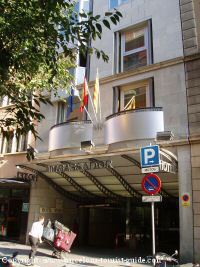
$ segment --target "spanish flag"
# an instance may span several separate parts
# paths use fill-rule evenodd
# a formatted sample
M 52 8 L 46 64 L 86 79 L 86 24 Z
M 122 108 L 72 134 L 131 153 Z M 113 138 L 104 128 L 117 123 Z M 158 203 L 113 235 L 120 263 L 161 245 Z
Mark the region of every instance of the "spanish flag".
M 88 103 L 88 86 L 86 78 L 84 78 L 84 83 L 83 94 L 81 103 L 80 112 L 83 112 L 84 108 Z
M 96 79 L 95 83 L 94 90 L 93 100 L 96 113 L 98 112 L 99 102 L 99 78 L 98 71 L 97 69 Z

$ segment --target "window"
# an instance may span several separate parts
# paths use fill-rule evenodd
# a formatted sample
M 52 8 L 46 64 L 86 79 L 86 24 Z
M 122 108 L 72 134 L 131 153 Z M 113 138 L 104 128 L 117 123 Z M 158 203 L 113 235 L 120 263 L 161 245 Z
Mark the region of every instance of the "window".
M 151 107 L 154 105 L 154 100 L 153 83 L 153 79 L 148 79 L 150 80 L 140 82 L 138 83 L 134 83 L 126 85 L 121 86 L 116 88 L 114 88 L 114 95 L 115 99 L 114 104 L 115 102 L 114 109 L 114 113 L 117 112 L 125 110 L 129 110 L 142 108 Z
M 90 4 L 90 0 L 79 0 L 81 1 L 77 1 L 75 5 L 74 11 L 77 13 L 82 12 L 83 9 L 85 12 L 90 12 L 91 10 Z M 85 20 L 85 18 L 81 18 L 81 20 Z
M 58 102 L 57 111 L 57 122 L 58 124 L 66 121 L 67 106 L 65 102 Z
M 6 153 L 11 153 L 12 152 L 12 148 L 13 142 L 14 132 L 13 131 L 11 132 L 10 133 L 9 139 L 6 138 L 5 141 L 6 141 L 5 152 Z
M 5 141 L 6 140 L 5 136 L 1 135 L 1 149 L 0 153 L 3 154 L 4 153 L 4 149 Z
M 152 59 L 151 38 L 151 23 L 150 21 L 147 23 L 143 24 L 143 26 L 138 27 L 127 30 L 126 31 L 118 32 L 115 35 L 115 57 L 116 55 L 115 62 L 116 62 L 115 67 L 115 71 L 116 73 L 130 70 L 139 67 L 145 66 L 152 63 Z
M 123 103 L 124 110 L 127 110 L 139 108 L 145 108 L 146 106 L 146 87 L 144 86 L 142 87 L 141 87 L 129 89 L 128 90 L 124 92 Z
M 20 152 L 28 150 L 27 149 L 27 135 L 21 135 L 17 141 L 16 148 L 16 152 Z
M 0 99 L 0 107 L 4 107 L 11 104 L 11 102 L 9 98 L 7 97 L 9 96 L 1 96 Z
M 88 0 L 84 0 L 83 3 L 83 9 L 87 12 L 91 11 L 90 10 L 90 1 Z
M 6 137 L 7 136 L 1 135 L 0 141 L 1 140 L 0 148 L 0 152 L 1 154 L 6 153 L 10 153 L 26 151 L 27 149 L 27 135 L 21 135 L 18 140 L 17 137 L 16 139 L 15 133 L 14 131 L 10 132 L 10 136 L 8 140 Z
M 112 9 L 117 7 L 122 4 L 127 2 L 129 0 L 110 0 L 109 4 L 109 8 Z
M 73 107 L 71 113 L 69 110 L 69 104 L 65 102 L 61 101 L 57 103 L 57 124 L 62 123 L 68 121 L 82 120 L 83 118 L 83 113 L 80 112 L 80 102 L 79 98 L 75 96 L 73 100 Z

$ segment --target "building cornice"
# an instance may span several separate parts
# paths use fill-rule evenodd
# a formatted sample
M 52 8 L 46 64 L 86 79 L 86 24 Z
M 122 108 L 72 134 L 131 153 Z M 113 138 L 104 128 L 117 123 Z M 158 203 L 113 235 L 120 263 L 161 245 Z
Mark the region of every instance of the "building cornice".
M 200 53 L 195 53 L 197 54 L 189 55 L 184 57 L 184 62 L 186 62 L 200 59 Z
M 101 78 L 100 79 L 100 84 L 106 84 L 115 81 L 120 80 L 126 78 L 128 78 L 132 76 L 141 74 L 157 70 L 173 66 L 179 64 L 184 63 L 184 57 L 178 57 L 176 58 L 149 65 L 141 67 L 128 71 L 112 75 L 107 77 Z M 92 87 L 94 86 L 95 82 L 95 80 L 89 82 L 89 86 Z M 83 86 L 83 84 L 80 84 L 76 86 L 78 87 L 76 88 L 81 89 Z
M 101 147 L 101 152 L 98 152 L 94 150 L 89 153 L 87 153 L 83 155 L 61 155 L 53 156 L 52 157 L 50 153 L 40 153 L 36 155 L 36 157 L 31 163 L 27 163 L 28 165 L 31 164 L 35 164 L 43 162 L 43 163 L 48 162 L 57 162 L 62 161 L 67 159 L 74 160 L 80 160 L 87 159 L 95 157 L 96 158 L 106 157 L 124 154 L 124 153 L 128 154 L 133 153 L 139 153 L 140 149 L 141 148 L 135 147 L 125 148 L 121 148 L 111 151 L 109 151 L 109 146 L 105 145 L 103 145 L 97 148 L 98 151 Z M 155 144 L 159 145 L 161 147 L 176 147 L 190 145 L 196 144 L 200 144 L 200 135 L 194 135 L 196 136 L 185 137 L 179 138 L 179 139 L 166 141 L 158 142 L 155 141 Z

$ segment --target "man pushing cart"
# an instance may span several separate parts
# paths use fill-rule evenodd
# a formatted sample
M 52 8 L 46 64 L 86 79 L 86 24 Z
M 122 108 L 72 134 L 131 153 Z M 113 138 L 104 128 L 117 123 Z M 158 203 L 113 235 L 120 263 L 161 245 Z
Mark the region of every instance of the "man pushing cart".
M 62 253 L 70 252 L 70 250 L 75 238 L 76 238 L 76 234 L 74 233 L 68 228 L 59 222 L 57 221 L 52 222 L 49 220 L 47 224 L 44 228 L 42 237 L 44 241 L 50 245 L 53 249 L 53 251 L 52 256 L 61 259 L 62 257 Z

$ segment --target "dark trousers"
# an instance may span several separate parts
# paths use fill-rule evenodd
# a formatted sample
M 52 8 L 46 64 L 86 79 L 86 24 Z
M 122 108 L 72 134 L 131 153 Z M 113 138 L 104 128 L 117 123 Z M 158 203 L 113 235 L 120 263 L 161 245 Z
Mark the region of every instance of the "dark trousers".
M 31 246 L 31 250 L 29 254 L 29 257 L 30 259 L 35 257 L 36 252 L 38 247 L 39 239 L 34 237 L 30 235 L 29 236 L 29 242 Z

